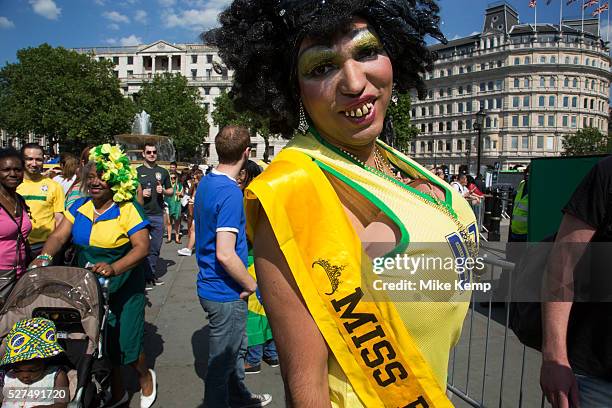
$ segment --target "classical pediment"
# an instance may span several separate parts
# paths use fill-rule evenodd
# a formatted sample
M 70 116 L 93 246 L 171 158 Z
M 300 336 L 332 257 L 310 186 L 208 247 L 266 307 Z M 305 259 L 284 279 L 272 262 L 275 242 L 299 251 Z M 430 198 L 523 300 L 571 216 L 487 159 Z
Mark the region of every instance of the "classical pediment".
M 158 41 L 148 45 L 145 45 L 144 48 L 140 49 L 139 54 L 144 52 L 149 53 L 161 52 L 159 53 L 176 52 L 182 52 L 183 50 L 182 48 L 178 47 L 167 42 L 162 40 Z

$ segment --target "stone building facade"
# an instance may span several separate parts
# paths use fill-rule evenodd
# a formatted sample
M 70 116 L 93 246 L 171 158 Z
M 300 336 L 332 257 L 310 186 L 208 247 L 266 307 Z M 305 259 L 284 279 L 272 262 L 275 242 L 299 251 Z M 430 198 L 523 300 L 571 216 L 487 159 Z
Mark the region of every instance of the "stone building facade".
M 611 75 L 609 50 L 598 35 L 596 19 L 584 20 L 584 31 L 581 20 L 564 20 L 562 25 L 544 24 L 520 24 L 518 13 L 509 3 L 499 2 L 486 9 L 483 32 L 430 47 L 439 55 L 432 72 L 426 75 L 427 95 L 425 99 L 413 98 L 412 122 L 421 131 L 410 147 L 410 155 L 425 165 L 448 165 L 450 173 L 457 173 L 460 165 L 468 165 L 472 174 L 476 174 L 478 134 L 474 127 L 477 112 L 482 109 L 485 115 L 482 133 L 482 165 L 499 165 L 503 170 L 515 165 L 526 164 L 531 158 L 558 155 L 562 152 L 562 137 L 588 126 L 607 132 L 608 128 L 609 91 Z

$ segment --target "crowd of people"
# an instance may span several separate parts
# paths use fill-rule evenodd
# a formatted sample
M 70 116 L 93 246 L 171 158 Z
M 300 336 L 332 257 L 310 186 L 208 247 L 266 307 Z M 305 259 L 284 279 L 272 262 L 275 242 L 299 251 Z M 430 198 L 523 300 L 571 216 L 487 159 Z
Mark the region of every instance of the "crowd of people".
M 109 292 L 109 353 L 113 366 L 109 407 L 122 406 L 128 399 L 119 367 L 131 366 L 137 374 L 141 390 L 140 407 L 152 407 L 157 395 L 156 373 L 147 367 L 143 346 L 146 291 L 161 285 L 159 254 L 163 241 L 181 243 L 182 224 L 187 227 L 188 242 L 178 255 L 194 256 L 197 266 L 196 291 L 209 325 L 207 371 L 204 402 L 207 407 L 262 407 L 272 402 L 271 394 L 255 394 L 246 387 L 245 374 L 260 372 L 261 362 L 280 367 L 288 406 L 376 407 L 381 406 L 452 407 L 446 391 L 449 354 L 459 338 L 469 304 L 470 290 L 450 290 L 441 297 L 423 290 L 398 298 L 370 286 L 367 272 L 376 258 L 397 256 L 418 257 L 424 252 L 442 259 L 478 256 L 479 233 L 475 215 L 484 195 L 476 182 L 463 173 L 450 180 L 440 168 L 428 169 L 391 147 L 395 135 L 387 111 L 395 93 L 425 92 L 422 73 L 431 68 L 435 55 L 425 46 L 424 35 L 442 40 L 437 5 L 432 1 L 369 0 L 273 1 L 234 0 L 220 16 L 221 26 L 204 34 L 234 74 L 233 98 L 236 106 L 269 119 L 270 131 L 292 139 L 264 172 L 250 158 L 251 134 L 241 126 L 225 126 L 214 138 L 219 164 L 214 168 L 196 166 L 179 172 L 175 162 L 166 169 L 157 162 L 157 145 L 144 144 L 142 166 L 134 167 L 119 147 L 106 144 L 86 148 L 79 157 L 64 155 L 60 161 L 62 172 L 53 179 L 43 175 L 43 148 L 29 143 L 19 151 L 0 149 L 0 301 L 4 301 L 26 269 L 64 263 L 87 268 L 106 280 Z M 7 339 L 14 344 L 25 338 L 40 344 L 41 330 L 48 336 L 42 352 L 34 355 L 17 346 L 0 361 L 5 368 L 5 384 L 61 387 L 67 382 L 61 370 L 51 369 L 47 359 L 64 352 L 56 343 L 53 321 L 27 319 L 14 326 Z M 568 395 L 577 405 L 579 385 L 593 402 L 593 380 L 572 376 L 564 341 L 570 316 L 568 307 L 552 303 L 544 307 L 545 346 L 542 387 L 555 407 L 567 406 Z M 561 242 L 576 234 L 588 240 L 608 222 L 603 210 L 575 197 L 568 208 L 561 230 Z M 419 278 L 455 283 L 457 271 L 440 266 L 420 272 Z M 580 191 L 603 194 L 601 174 Z M 379 276 L 391 279 L 398 271 L 385 269 Z M 567 276 L 567 264 L 558 265 L 557 275 Z M 599 370 L 609 375 L 609 364 Z

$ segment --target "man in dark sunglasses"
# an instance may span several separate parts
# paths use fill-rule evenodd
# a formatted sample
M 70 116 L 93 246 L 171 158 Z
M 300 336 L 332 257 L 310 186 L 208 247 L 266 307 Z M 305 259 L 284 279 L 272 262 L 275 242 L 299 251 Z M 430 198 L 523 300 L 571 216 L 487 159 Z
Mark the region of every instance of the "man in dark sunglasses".
M 145 277 L 147 284 L 147 290 L 151 290 L 154 286 L 163 285 L 164 282 L 156 278 L 156 271 L 157 261 L 159 256 L 163 238 L 164 218 L 164 196 L 171 196 L 173 192 L 168 171 L 157 164 L 157 145 L 146 142 L 142 154 L 144 160 L 143 165 L 137 168 L 138 175 L 138 179 L 142 187 L 142 192 L 144 200 L 144 211 L 150 222 L 150 250 L 145 269 Z

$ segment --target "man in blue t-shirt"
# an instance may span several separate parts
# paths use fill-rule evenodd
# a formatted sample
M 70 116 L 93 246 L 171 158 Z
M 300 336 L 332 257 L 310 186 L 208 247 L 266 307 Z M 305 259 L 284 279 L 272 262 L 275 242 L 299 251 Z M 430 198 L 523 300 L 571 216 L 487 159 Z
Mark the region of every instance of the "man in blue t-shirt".
M 195 252 L 199 270 L 197 281 L 197 290 L 201 305 L 209 316 L 209 341 L 208 374 L 205 381 L 205 405 L 209 407 L 258 407 L 268 405 L 273 398 L 268 394 L 252 394 L 244 383 L 244 361 L 247 349 L 246 326 L 248 312 L 247 298 L 257 290 L 256 282 L 247 271 L 247 260 L 248 252 L 245 228 L 246 224 L 242 193 L 235 179 L 250 155 L 250 135 L 245 128 L 229 126 L 222 129 L 214 140 L 219 159 L 219 166 L 201 180 L 195 196 L 194 217 L 196 240 Z

